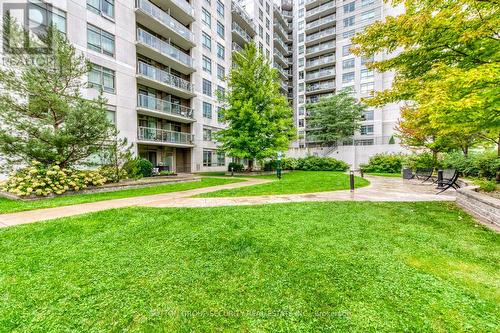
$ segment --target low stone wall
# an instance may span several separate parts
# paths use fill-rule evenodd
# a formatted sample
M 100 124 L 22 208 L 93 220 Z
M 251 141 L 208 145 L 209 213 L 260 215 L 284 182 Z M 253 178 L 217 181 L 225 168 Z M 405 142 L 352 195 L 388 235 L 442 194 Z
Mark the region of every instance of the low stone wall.
M 129 189 L 133 189 L 149 187 L 170 184 L 188 182 L 201 181 L 201 177 L 196 176 L 194 177 L 161 176 L 156 176 L 154 177 L 149 177 L 136 180 L 127 180 L 116 183 L 108 183 L 101 186 L 91 187 L 77 191 L 68 191 L 61 195 L 51 195 L 44 197 L 33 196 L 25 197 L 20 197 L 11 193 L 0 191 L 0 197 L 8 198 L 12 200 L 29 201 L 43 200 L 47 198 L 69 196 L 77 194 L 84 194 L 95 193 L 110 192 Z
M 500 228 L 500 200 L 482 193 L 476 191 L 477 186 L 467 186 L 457 190 L 456 197 L 456 203 L 477 218 L 485 222 L 491 223 Z

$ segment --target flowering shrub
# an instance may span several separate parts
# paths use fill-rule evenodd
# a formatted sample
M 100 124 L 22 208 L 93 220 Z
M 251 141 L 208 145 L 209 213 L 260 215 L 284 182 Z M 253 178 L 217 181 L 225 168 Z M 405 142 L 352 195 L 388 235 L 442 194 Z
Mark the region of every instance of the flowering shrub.
M 58 165 L 50 166 L 44 166 L 37 162 L 32 162 L 32 164 L 28 167 L 12 173 L 7 181 L 0 185 L 1 190 L 15 194 L 19 196 L 27 196 L 31 195 L 42 196 L 47 196 L 53 194 L 59 195 L 69 191 L 78 191 L 89 186 L 97 186 L 102 185 L 107 182 L 107 178 L 96 171 L 67 169 L 61 169 Z

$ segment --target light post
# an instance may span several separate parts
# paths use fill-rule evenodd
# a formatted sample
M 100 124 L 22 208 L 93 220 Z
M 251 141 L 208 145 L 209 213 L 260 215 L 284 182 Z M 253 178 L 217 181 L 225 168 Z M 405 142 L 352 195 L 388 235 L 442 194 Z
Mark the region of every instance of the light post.
M 277 178 L 280 179 L 282 178 L 281 161 L 282 153 L 280 152 L 278 152 L 277 159 Z

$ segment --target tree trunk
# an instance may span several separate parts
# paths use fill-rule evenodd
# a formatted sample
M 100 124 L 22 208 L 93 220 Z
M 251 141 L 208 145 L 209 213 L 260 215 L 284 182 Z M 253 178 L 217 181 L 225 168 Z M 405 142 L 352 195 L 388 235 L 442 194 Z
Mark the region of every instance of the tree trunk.
M 253 169 L 253 159 L 249 159 L 248 162 L 248 171 L 250 171 L 250 173 Z
M 500 158 L 500 132 L 499 135 L 497 145 L 497 158 Z M 496 182 L 499 183 L 500 183 L 500 170 L 497 170 L 496 178 Z

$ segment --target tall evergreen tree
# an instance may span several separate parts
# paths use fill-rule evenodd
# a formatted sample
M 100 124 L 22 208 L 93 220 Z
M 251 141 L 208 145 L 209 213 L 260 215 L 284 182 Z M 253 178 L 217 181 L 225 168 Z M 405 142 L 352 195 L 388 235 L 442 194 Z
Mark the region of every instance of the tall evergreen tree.
M 359 129 L 363 111 L 366 109 L 366 105 L 357 101 L 354 97 L 351 96 L 348 90 L 343 90 L 336 94 L 322 99 L 318 102 L 307 107 L 309 115 L 307 119 L 309 129 L 308 136 L 326 144 L 334 144 L 339 140 L 353 135 L 355 131 Z
M 56 164 L 65 167 L 80 163 L 101 150 L 112 132 L 113 126 L 107 119 L 105 101 L 101 96 L 90 101 L 82 97 L 81 90 L 87 87 L 86 78 L 91 66 L 82 55 L 77 55 L 74 46 L 54 27 L 50 27 L 45 35 L 40 36 L 41 44 L 51 46 L 51 52 L 37 61 L 35 56 L 20 48 L 10 49 L 8 55 L 10 66 L 0 67 L 0 153 L 6 161 L 7 168 L 19 163 L 27 163 L 34 160 L 46 165 Z M 6 24 L 12 38 L 21 38 L 29 33 L 6 18 Z M 40 65 L 42 58 L 44 63 Z
M 258 50 L 254 44 L 250 43 L 239 53 L 233 53 L 233 62 L 235 66 L 231 69 L 228 81 L 228 91 L 224 96 L 220 96 L 225 105 L 222 109 L 222 118 L 227 124 L 227 128 L 221 130 L 216 133 L 216 140 L 221 143 L 221 149 L 231 156 L 249 159 L 249 168 L 252 169 L 253 161 L 276 156 L 278 152 L 288 149 L 290 141 L 294 139 L 295 135 L 293 124 L 293 112 L 286 99 L 279 91 L 280 87 L 276 70 L 271 68 L 270 64 Z

